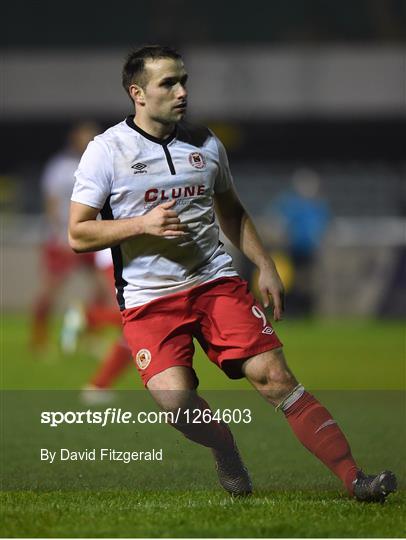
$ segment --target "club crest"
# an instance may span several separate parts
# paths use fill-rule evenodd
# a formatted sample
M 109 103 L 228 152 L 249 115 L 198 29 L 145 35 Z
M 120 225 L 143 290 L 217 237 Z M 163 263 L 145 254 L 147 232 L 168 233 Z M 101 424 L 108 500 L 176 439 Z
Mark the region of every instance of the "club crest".
M 145 370 L 148 366 L 150 364 L 151 358 L 151 354 L 149 350 L 147 349 L 141 349 L 137 352 L 135 360 L 138 366 L 141 370 Z
M 205 162 L 204 158 L 202 154 L 198 152 L 194 152 L 189 155 L 189 161 L 192 166 L 198 169 L 203 169 L 205 166 Z

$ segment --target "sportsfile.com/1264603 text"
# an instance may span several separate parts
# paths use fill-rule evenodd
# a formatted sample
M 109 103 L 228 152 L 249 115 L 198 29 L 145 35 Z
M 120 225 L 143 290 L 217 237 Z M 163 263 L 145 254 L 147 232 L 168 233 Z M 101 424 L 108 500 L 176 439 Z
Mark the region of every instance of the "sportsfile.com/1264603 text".
M 166 423 L 175 424 L 180 423 L 207 424 L 211 421 L 240 424 L 238 423 L 248 424 L 252 422 L 252 413 L 251 409 L 247 408 L 242 409 L 234 408 L 217 409 L 213 411 L 209 409 L 192 408 L 190 409 L 178 409 L 174 411 L 138 411 L 136 412 L 110 407 L 100 411 L 89 410 L 83 411 L 42 411 L 40 415 L 40 422 L 51 427 L 57 427 L 64 424 L 93 424 L 103 427 L 110 424 L 162 424 Z

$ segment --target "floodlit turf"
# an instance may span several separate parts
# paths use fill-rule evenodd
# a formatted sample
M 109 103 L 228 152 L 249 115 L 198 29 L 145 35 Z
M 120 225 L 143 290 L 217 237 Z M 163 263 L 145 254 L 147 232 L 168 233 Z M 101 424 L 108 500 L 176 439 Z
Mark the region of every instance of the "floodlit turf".
M 35 477 L 35 467 L 30 468 L 30 448 L 36 428 L 34 421 L 27 428 L 25 441 L 19 429 L 18 418 L 10 422 L 16 450 L 26 449 L 17 460 L 2 457 L 2 470 L 7 490 L 1 494 L 2 535 L 14 537 L 237 537 L 402 537 L 406 534 L 405 511 L 405 413 L 403 388 L 405 363 L 404 328 L 401 323 L 381 322 L 285 321 L 277 327 L 291 366 L 301 381 L 325 401 L 348 435 L 355 454 L 367 471 L 391 467 L 401 479 L 400 490 L 383 505 L 359 504 L 347 498 L 336 479 L 297 443 L 281 415 L 277 415 L 252 393 L 249 398 L 255 405 L 255 422 L 247 426 L 232 426 L 254 481 L 255 494 L 247 500 L 233 500 L 218 487 L 208 450 L 193 445 L 167 426 L 144 432 L 151 445 L 161 444 L 167 452 L 167 470 L 150 463 L 142 467 L 137 463 L 118 470 L 126 477 L 110 476 L 118 485 L 108 484 L 101 468 L 96 469 L 92 478 L 97 485 L 85 485 L 83 476 L 68 476 L 50 491 L 46 486 L 52 483 L 52 470 L 45 467 L 41 485 L 35 490 L 29 489 L 30 473 Z M 96 336 L 82 343 L 77 355 L 61 358 L 54 343 L 46 354 L 33 356 L 28 349 L 26 319 L 10 315 L 3 319 L 2 384 L 5 389 L 79 389 L 98 363 L 89 351 L 96 346 L 102 350 L 111 338 Z M 242 381 L 230 382 L 198 352 L 196 362 L 203 395 L 220 407 L 230 402 L 234 407 L 246 398 L 248 386 Z M 135 403 L 143 394 L 135 369 L 131 367 L 119 384 L 120 388 L 134 389 Z M 51 445 L 62 432 L 44 429 L 44 445 Z M 28 406 L 30 393 L 11 393 L 12 398 L 22 396 Z M 2 436 L 11 428 L 6 421 Z M 38 398 L 47 399 L 48 393 L 42 392 Z M 128 435 L 123 433 L 118 449 Z M 25 489 L 16 489 L 26 481 Z M 15 481 L 14 490 L 7 488 Z M 103 490 L 103 482 L 111 487 Z
M 6 494 L 4 498 L 7 506 L 7 534 L 11 536 L 58 537 L 93 536 L 116 537 L 274 537 L 396 537 L 403 536 L 404 522 L 400 496 L 390 504 L 380 505 L 358 505 L 341 497 L 335 492 L 301 492 L 289 493 L 273 492 L 259 493 L 247 500 L 235 501 L 217 491 L 185 492 L 178 493 L 149 493 L 148 495 L 132 492 L 41 494 L 32 493 Z

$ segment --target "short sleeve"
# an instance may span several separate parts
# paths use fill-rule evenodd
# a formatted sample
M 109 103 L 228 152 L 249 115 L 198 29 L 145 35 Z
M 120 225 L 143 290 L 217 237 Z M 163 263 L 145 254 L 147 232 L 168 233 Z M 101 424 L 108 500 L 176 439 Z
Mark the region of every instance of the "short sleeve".
M 214 138 L 217 145 L 218 150 L 219 162 L 219 169 L 215 181 L 214 189 L 215 193 L 221 193 L 229 190 L 233 185 L 233 180 L 225 148 L 221 141 L 214 135 Z
M 110 195 L 113 176 L 113 169 L 112 158 L 108 146 L 97 138 L 90 142 L 80 161 L 78 168 L 75 173 L 75 182 L 71 199 L 72 201 L 81 203 L 97 209 L 103 208 L 106 200 Z

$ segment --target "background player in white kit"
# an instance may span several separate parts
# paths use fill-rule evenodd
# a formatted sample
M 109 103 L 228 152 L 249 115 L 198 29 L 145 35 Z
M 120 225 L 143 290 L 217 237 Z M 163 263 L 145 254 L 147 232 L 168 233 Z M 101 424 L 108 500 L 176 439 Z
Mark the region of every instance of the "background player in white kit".
M 93 123 L 85 121 L 72 126 L 68 134 L 66 147 L 48 161 L 44 169 L 41 181 L 44 202 L 46 222 L 46 238 L 41 250 L 41 260 L 43 268 L 39 292 L 34 305 L 31 333 L 31 345 L 35 350 L 47 344 L 48 338 L 48 320 L 54 304 L 61 289 L 69 276 L 76 270 L 83 268 L 91 272 L 94 279 L 94 255 L 90 253 L 86 254 L 75 255 L 70 248 L 67 239 L 66 229 L 68 225 L 70 199 L 74 181 L 74 173 L 78 165 L 81 155 L 89 142 L 99 131 L 98 126 Z M 93 279 L 94 299 L 98 300 L 103 296 L 97 280 Z
M 381 501 L 396 488 L 396 479 L 389 470 L 373 477 L 364 475 L 356 465 L 345 437 L 327 410 L 298 383 L 286 364 L 280 342 L 261 308 L 233 268 L 231 259 L 219 243 L 215 212 L 224 233 L 259 268 L 259 287 L 265 307 L 272 296 L 274 319 L 280 320 L 283 310 L 283 287 L 272 260 L 266 253 L 253 224 L 235 193 L 225 151 L 219 140 L 207 129 L 181 123 L 187 107 L 186 72 L 180 56 L 173 50 L 156 46 L 143 48 L 130 54 L 123 68 L 123 84 L 135 105 L 135 113 L 91 142 L 78 167 L 71 208 L 70 242 L 73 249 L 80 252 L 112 246 L 118 301 L 123 314 L 125 336 L 131 348 L 144 383 L 159 405 L 166 410 L 209 407 L 196 392 L 197 379 L 192 366 L 193 336 L 197 338 L 210 359 L 232 378 L 246 377 L 268 402 L 282 410 L 298 439 L 342 480 L 349 494 L 360 500 Z M 213 420 L 208 424 L 178 423 L 174 426 L 191 439 L 212 449 L 220 482 L 233 495 L 251 494 L 251 482 L 228 426 Z M 105 221 L 95 221 L 100 210 Z
M 101 307 L 88 310 L 85 314 L 84 328 L 90 327 L 93 330 L 109 325 L 118 326 L 120 329 L 120 335 L 109 348 L 108 352 L 103 357 L 95 373 L 93 373 L 87 384 L 81 392 L 81 397 L 82 401 L 89 405 L 107 403 L 113 400 L 114 396 L 110 390 L 113 384 L 120 376 L 131 364 L 131 353 L 125 340 L 121 333 L 122 325 L 121 315 L 118 309 L 115 294 L 113 263 L 110 249 L 105 249 L 95 253 L 95 265 L 97 270 L 101 275 L 101 279 L 105 282 L 107 295 L 111 298 L 111 303 Z

